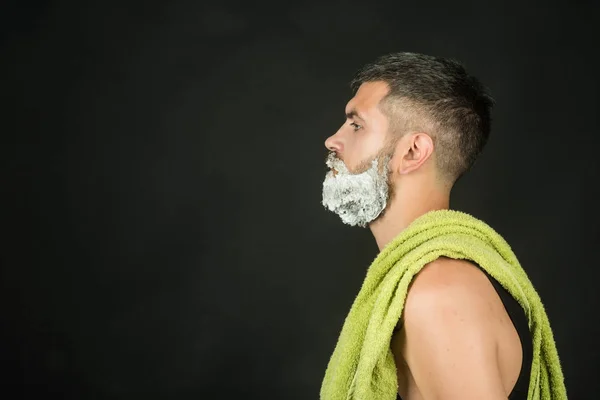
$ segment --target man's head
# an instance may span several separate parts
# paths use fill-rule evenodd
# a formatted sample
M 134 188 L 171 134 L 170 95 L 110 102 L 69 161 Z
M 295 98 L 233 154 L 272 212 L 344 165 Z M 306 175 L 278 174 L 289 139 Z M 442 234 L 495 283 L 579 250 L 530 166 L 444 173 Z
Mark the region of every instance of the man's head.
M 361 191 L 374 190 L 381 193 L 380 182 L 383 177 L 389 187 L 379 212 L 369 212 L 376 217 L 349 218 L 356 223 L 344 222 L 363 226 L 379 216 L 394 193 L 408 187 L 413 191 L 416 186 L 436 185 L 439 190 L 450 190 L 453 185 L 473 164 L 489 138 L 493 101 L 482 84 L 455 61 L 413 53 L 397 53 L 384 56 L 362 68 L 356 75 L 351 84 L 355 96 L 346 105 L 346 121 L 335 134 L 327 139 L 325 146 L 347 167 L 347 171 L 339 176 L 347 184 L 342 188 L 337 186 L 337 170 L 333 170 L 326 178 L 324 188 L 329 187 L 328 193 L 324 193 L 323 203 L 330 209 L 341 215 L 360 211 L 373 203 L 372 199 L 361 201 L 351 187 L 352 176 L 362 176 Z M 377 177 L 369 189 L 365 186 L 364 173 Z M 377 165 L 377 174 L 373 175 L 374 159 Z

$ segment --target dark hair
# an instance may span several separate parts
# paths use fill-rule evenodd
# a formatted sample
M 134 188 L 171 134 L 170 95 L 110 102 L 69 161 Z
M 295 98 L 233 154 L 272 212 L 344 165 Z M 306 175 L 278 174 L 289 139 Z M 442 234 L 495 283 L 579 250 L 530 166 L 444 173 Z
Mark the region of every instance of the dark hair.
M 444 58 L 406 52 L 389 54 L 381 57 L 359 70 L 350 84 L 355 93 L 364 82 L 384 81 L 388 84 L 390 91 L 383 102 L 389 103 L 398 100 L 408 101 L 410 108 L 415 110 L 431 124 L 436 127 L 430 132 L 435 144 L 436 163 L 443 177 L 452 183 L 469 170 L 484 147 L 490 134 L 491 112 L 494 102 L 487 89 L 474 77 L 468 74 L 463 66 L 457 61 Z M 387 115 L 391 118 L 398 118 L 398 115 Z

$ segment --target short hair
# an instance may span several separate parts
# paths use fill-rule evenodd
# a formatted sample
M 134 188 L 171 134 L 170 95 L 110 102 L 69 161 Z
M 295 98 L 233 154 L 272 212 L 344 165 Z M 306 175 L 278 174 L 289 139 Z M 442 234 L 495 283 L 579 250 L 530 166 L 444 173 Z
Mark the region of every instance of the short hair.
M 428 132 L 434 141 L 436 165 L 443 179 L 452 184 L 470 169 L 486 144 L 489 137 L 491 125 L 491 110 L 495 102 L 486 87 L 476 78 L 468 74 L 463 66 L 455 60 L 413 53 L 404 52 L 385 55 L 366 65 L 357 72 L 350 84 L 354 94 L 362 84 L 368 82 L 382 81 L 388 84 L 390 90 L 381 105 L 392 105 L 383 109 L 390 119 L 403 118 L 390 110 L 399 109 L 392 104 L 403 104 L 408 111 L 406 118 L 421 118 L 431 127 L 433 132 Z M 411 121 L 401 121 L 406 124 Z

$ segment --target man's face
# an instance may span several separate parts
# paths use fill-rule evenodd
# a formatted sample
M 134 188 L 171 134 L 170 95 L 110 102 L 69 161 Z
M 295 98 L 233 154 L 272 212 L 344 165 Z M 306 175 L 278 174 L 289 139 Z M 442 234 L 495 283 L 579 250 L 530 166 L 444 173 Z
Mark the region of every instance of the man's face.
M 343 222 L 352 225 L 364 226 L 378 217 L 386 207 L 391 188 L 388 168 L 394 149 L 393 143 L 388 142 L 388 119 L 379 109 L 378 104 L 388 92 L 387 84 L 380 82 L 362 84 L 354 98 L 350 100 L 346 108 L 346 121 L 338 131 L 326 141 L 326 146 L 331 152 L 327 161 L 330 171 L 326 176 L 323 186 L 323 205 L 340 216 Z
M 346 120 L 337 132 L 326 140 L 325 145 L 330 151 L 335 152 L 338 158 L 343 161 L 350 172 L 358 173 L 370 166 L 370 161 L 383 147 L 387 138 L 388 126 L 388 119 L 378 106 L 380 102 L 387 94 L 389 90 L 388 85 L 383 82 L 369 82 L 361 85 L 355 96 L 348 103 L 345 110 Z

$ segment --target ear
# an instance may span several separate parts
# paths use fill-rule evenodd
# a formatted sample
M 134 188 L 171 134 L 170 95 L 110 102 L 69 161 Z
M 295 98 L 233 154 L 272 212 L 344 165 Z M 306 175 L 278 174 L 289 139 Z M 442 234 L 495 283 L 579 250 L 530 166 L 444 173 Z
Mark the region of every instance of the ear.
M 416 170 L 426 161 L 429 159 L 432 154 L 434 149 L 433 140 L 428 134 L 421 132 L 408 134 L 400 142 L 404 142 L 401 146 L 402 150 L 397 171 L 400 174 L 407 174 Z

